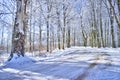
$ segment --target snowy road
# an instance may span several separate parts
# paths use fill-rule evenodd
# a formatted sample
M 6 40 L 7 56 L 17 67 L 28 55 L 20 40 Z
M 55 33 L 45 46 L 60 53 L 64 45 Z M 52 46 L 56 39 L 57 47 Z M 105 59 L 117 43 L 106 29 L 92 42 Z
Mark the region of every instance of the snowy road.
M 0 70 L 0 80 L 120 80 L 120 53 L 115 50 L 114 50 L 111 52 L 100 49 L 94 50 L 96 49 L 72 49 L 71 51 L 67 51 L 62 54 L 55 56 L 54 56 L 40 60 L 34 63 L 31 63 L 24 66 L 12 67 L 8 66 L 1 69 Z M 68 54 L 65 54 L 66 53 Z

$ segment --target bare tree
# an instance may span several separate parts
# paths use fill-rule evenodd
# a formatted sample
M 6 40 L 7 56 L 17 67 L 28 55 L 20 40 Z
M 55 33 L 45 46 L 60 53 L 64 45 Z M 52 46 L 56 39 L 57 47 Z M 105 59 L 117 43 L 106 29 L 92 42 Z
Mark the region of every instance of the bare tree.
M 63 11 L 63 24 L 62 33 L 63 41 L 62 39 L 63 43 L 61 44 L 63 44 L 62 49 L 66 48 L 65 47 L 65 34 L 66 22 L 66 14 L 67 16 L 66 9 L 67 11 L 68 7 L 67 8 L 64 2 L 63 5 L 63 9 L 62 7 Z M 65 2 L 65 0 L 62 1 Z
M 114 21 L 113 12 L 111 8 L 110 9 L 110 18 L 111 30 L 112 42 L 112 47 L 116 48 L 114 47 L 116 47 L 115 44 L 114 31 Z
M 50 28 L 50 14 L 52 7 L 51 0 L 46 0 L 47 6 L 47 17 L 46 21 L 47 29 L 47 52 L 49 52 L 49 42 L 50 34 L 49 36 L 50 30 L 49 32 Z
M 61 25 L 60 16 L 60 12 L 59 8 L 60 6 L 59 1 L 55 0 L 56 2 L 56 11 L 57 23 L 57 31 L 58 43 L 58 49 L 62 48 L 61 47 L 60 43 L 61 39 L 60 41 L 60 36 L 61 32 L 60 34 L 61 30 Z

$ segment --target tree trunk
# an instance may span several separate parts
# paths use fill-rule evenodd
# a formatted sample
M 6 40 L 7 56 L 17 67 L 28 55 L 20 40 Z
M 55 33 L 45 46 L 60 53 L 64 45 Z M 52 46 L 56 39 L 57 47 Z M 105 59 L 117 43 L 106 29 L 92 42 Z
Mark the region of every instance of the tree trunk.
M 68 24 L 68 28 L 67 39 L 67 47 L 68 49 L 71 45 L 70 44 L 70 26 Z
M 2 46 L 4 50 L 4 44 L 3 46 L 4 41 L 3 43 L 4 39 L 4 24 L 2 30 L 1 28 L 2 32 L 1 41 L 1 48 Z
M 49 43 L 50 33 L 50 14 L 52 7 L 51 0 L 46 0 L 47 6 L 47 18 L 46 22 L 47 30 L 47 52 L 49 52 L 49 48 L 50 42 Z
M 41 29 L 41 23 L 40 23 L 40 25 L 39 25 L 39 53 L 40 53 L 42 47 L 42 29 Z M 41 22 L 41 21 L 40 21 Z
M 34 56 L 35 44 L 35 22 L 32 27 L 33 30 L 32 41 L 33 39 L 32 44 L 32 48 L 33 56 Z M 35 20 L 35 19 L 34 18 L 34 20 Z
M 32 26 L 32 0 L 31 0 L 30 5 L 30 14 L 31 12 L 30 17 L 29 21 L 30 20 L 29 22 L 31 24 L 28 26 L 30 26 L 29 39 L 29 43 L 30 49 L 29 50 L 31 53 L 32 49 L 32 42 L 31 44 L 32 40 L 32 36 L 31 38 L 32 34 L 31 36 Z
M 119 27 L 118 32 L 118 47 L 120 47 L 120 22 L 119 20 L 118 26 Z M 119 18 L 120 20 L 120 0 L 117 0 L 118 9 L 119 13 Z
M 100 3 L 100 31 L 101 39 L 101 43 L 98 45 L 101 45 L 101 47 L 105 47 L 104 44 L 103 32 L 103 28 L 102 17 L 102 10 L 101 12 L 102 8 L 102 0 Z
M 115 48 L 116 46 L 115 45 L 114 32 L 114 26 L 113 25 L 114 21 L 113 23 L 114 20 L 112 10 L 110 7 L 110 18 L 111 30 L 112 42 L 112 47 Z
M 15 53 L 19 56 L 22 55 L 20 56 L 24 56 L 25 52 L 24 53 L 25 49 L 25 46 L 24 48 L 25 43 L 26 31 L 27 26 L 27 22 L 26 15 L 27 17 L 26 10 L 27 0 L 18 0 L 16 1 L 17 7 L 16 15 L 15 19 L 13 31 L 12 36 L 12 48 L 10 56 L 11 57 L 7 60 L 9 61 L 13 58 L 13 54 Z
M 63 42 L 62 49 L 65 49 L 65 33 L 66 21 L 66 13 L 65 4 L 63 4 L 63 34 L 62 32 Z M 63 1 L 64 1 L 65 0 L 63 0 Z
M 47 52 L 49 52 L 49 21 L 47 21 Z
M 74 33 L 73 37 L 74 35 L 73 40 L 73 46 L 76 46 L 76 32 L 74 28 L 73 35 Z
M 58 43 L 58 49 L 62 48 L 61 47 L 60 42 L 60 33 L 61 29 L 60 18 L 59 6 L 57 5 L 60 4 L 56 1 L 56 9 L 57 21 L 57 31 Z M 58 4 L 57 4 L 57 3 L 58 3 Z
M 120 29 L 120 23 L 119 19 L 120 17 L 117 17 L 115 10 L 115 8 L 112 4 L 112 0 L 108 0 L 110 7 L 113 12 L 113 14 L 114 16 L 119 29 Z M 118 31 L 118 47 L 120 47 L 120 33 Z M 117 0 L 118 5 L 117 3 L 118 7 L 118 11 L 120 15 L 120 0 Z
M 62 34 L 63 38 L 63 42 L 62 49 L 65 49 L 65 24 L 64 22 L 63 33 Z

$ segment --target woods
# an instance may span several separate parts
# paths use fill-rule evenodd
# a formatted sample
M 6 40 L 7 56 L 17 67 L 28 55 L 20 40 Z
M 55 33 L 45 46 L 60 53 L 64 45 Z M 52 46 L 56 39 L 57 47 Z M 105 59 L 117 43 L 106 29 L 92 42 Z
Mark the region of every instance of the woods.
M 0 80 L 57 80 L 120 80 L 120 0 L 0 0 Z
M 0 3 L 0 50 L 4 50 L 10 53 L 11 57 L 13 56 L 13 53 L 24 56 L 25 52 L 27 51 L 32 52 L 37 51 L 42 52 L 40 51 L 47 50 L 45 51 L 50 52 L 53 50 L 57 48 L 59 49 L 63 49 L 68 48 L 72 46 L 81 46 L 102 47 L 111 47 L 115 48 L 120 47 L 120 0 L 17 0 L 15 1 L 11 0 L 5 1 L 7 0 L 1 0 Z

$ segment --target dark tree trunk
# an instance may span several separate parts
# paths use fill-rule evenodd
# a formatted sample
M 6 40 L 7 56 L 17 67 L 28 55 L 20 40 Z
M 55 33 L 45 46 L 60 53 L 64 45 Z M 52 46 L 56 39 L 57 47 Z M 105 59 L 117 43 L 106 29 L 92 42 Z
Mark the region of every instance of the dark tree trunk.
M 47 52 L 49 52 L 49 21 L 47 21 Z
M 60 41 L 61 41 L 60 37 L 61 27 L 60 18 L 60 14 L 58 5 L 56 5 L 56 9 L 57 19 L 57 31 L 58 43 L 58 49 L 61 49 Z
M 116 46 L 115 45 L 114 32 L 114 26 L 113 25 L 114 21 L 113 23 L 114 20 L 112 10 L 110 7 L 110 18 L 111 30 L 112 42 L 112 47 L 115 48 Z
M 68 36 L 67 41 L 67 47 L 68 49 L 71 45 L 70 44 L 70 26 L 68 24 L 68 31 L 67 36 L 68 34 L 67 38 Z
M 66 8 L 65 10 L 65 4 L 63 4 L 63 34 L 62 32 L 63 42 L 62 49 L 65 49 L 65 33 L 66 21 L 66 10 L 65 12 Z

